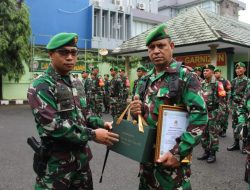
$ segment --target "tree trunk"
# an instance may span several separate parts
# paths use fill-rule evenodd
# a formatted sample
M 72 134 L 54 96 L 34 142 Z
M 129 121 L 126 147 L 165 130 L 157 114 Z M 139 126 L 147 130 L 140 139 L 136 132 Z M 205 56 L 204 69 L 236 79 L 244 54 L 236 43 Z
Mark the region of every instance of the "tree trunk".
M 2 73 L 0 71 L 0 100 L 4 99 L 3 98 L 3 93 L 2 86 L 3 88 L 2 81 L 3 81 L 2 78 Z

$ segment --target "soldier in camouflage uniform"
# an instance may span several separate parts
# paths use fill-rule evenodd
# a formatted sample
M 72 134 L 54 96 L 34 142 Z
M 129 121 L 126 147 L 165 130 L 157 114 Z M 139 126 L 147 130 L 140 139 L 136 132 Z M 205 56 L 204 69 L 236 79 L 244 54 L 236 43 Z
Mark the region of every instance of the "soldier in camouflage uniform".
M 87 71 L 82 71 L 82 82 L 84 89 L 85 92 L 87 105 L 88 109 L 91 109 L 91 85 L 92 82 L 90 78 L 88 77 L 90 72 L 89 70 L 85 70 Z
M 189 113 L 189 124 L 186 131 L 181 136 L 176 139 L 176 144 L 155 163 L 151 162 L 147 163 L 141 163 L 140 176 L 140 181 L 139 190 L 175 190 L 179 189 L 186 190 L 191 190 L 190 178 L 191 172 L 190 166 L 191 162 L 185 163 L 181 161 L 186 157 L 191 154 L 194 147 L 200 142 L 201 136 L 205 128 L 208 119 L 205 102 L 201 95 L 201 85 L 196 74 L 193 73 L 191 68 L 182 66 L 172 58 L 173 54 L 174 44 L 168 32 L 166 25 L 163 24 L 159 26 L 147 36 L 146 43 L 148 50 L 149 57 L 154 65 L 154 67 L 146 76 L 141 79 L 143 88 L 137 89 L 135 94 L 139 94 L 139 97 L 136 95 L 131 103 L 131 112 L 134 118 L 137 118 L 138 113 L 142 115 L 149 125 L 151 127 L 156 128 L 158 120 L 159 108 L 160 105 L 181 105 L 185 106 Z M 172 81 L 173 77 L 170 76 L 174 76 L 174 81 Z
M 220 117 L 221 129 L 219 135 L 219 136 L 224 137 L 226 137 L 226 132 L 228 127 L 229 109 L 229 101 L 231 86 L 231 84 L 229 80 L 227 80 L 221 76 L 221 69 L 217 68 L 214 71 L 214 75 L 218 81 L 220 81 L 223 85 L 224 89 L 226 92 L 226 96 L 222 99 L 224 106 L 225 109 L 221 110 L 223 111 L 223 114 L 221 118 Z
M 235 65 L 235 69 L 237 77 L 236 78 L 232 80 L 231 84 L 232 84 L 230 100 L 230 104 L 232 111 L 232 127 L 234 131 L 234 144 L 226 148 L 229 151 L 240 150 L 239 139 L 240 141 L 239 136 L 240 132 L 246 123 L 247 113 L 247 109 L 244 102 L 244 93 L 249 82 L 249 81 L 248 77 L 244 74 L 246 70 L 245 64 L 241 62 L 240 62 Z M 245 146 L 246 143 L 243 140 L 242 150 L 241 150 L 244 155 L 246 153 Z
M 92 68 L 92 73 L 93 75 L 91 87 L 91 101 L 93 106 L 92 107 L 92 112 L 96 115 L 101 117 L 102 115 L 103 104 L 104 88 L 104 82 L 102 76 L 98 74 L 99 72 L 99 68 L 96 66 Z
M 125 70 L 124 69 L 120 69 L 119 75 L 123 85 L 122 86 L 122 90 L 120 99 L 121 101 L 120 100 L 120 105 L 122 110 L 125 110 L 127 106 L 127 101 L 129 94 L 130 83 L 128 78 L 125 74 Z
M 138 82 L 141 78 L 143 76 L 143 72 L 146 71 L 146 68 L 142 66 L 140 67 L 138 67 L 137 70 L 137 75 L 138 79 L 135 80 L 134 83 L 132 91 L 132 96 L 136 95 L 135 94 L 138 83 Z
M 202 83 L 202 94 L 206 104 L 209 118 L 207 126 L 202 136 L 202 146 L 204 150 L 204 154 L 200 157 L 196 158 L 199 160 L 207 160 L 208 163 L 212 163 L 216 161 L 216 153 L 219 149 L 219 138 L 218 138 L 220 130 L 220 118 L 221 118 L 223 114 L 223 110 L 226 106 L 222 100 L 226 95 L 226 93 L 221 82 L 217 81 L 214 75 L 214 71 L 215 67 L 212 65 L 206 65 L 203 72 L 205 80 Z
M 244 129 L 242 134 L 242 138 L 246 140 L 246 149 L 247 157 L 246 161 L 245 176 L 245 180 L 248 184 L 248 190 L 250 190 L 250 113 L 250 83 L 248 83 L 246 90 L 244 100 L 245 98 L 245 104 L 248 110 L 247 126 Z
M 103 101 L 104 103 L 105 113 L 109 113 L 110 107 L 110 94 L 109 90 L 110 86 L 109 74 L 105 74 L 104 77 L 104 97 Z
M 202 72 L 202 68 L 200 67 L 195 67 L 194 70 L 195 73 L 197 74 L 200 81 L 201 83 L 203 80 L 202 76 L 201 78 Z
M 114 67 L 110 69 L 110 71 L 112 78 L 110 82 L 110 90 L 109 88 L 110 94 L 110 108 L 111 114 L 113 117 L 114 118 L 118 118 L 121 114 L 123 112 L 123 108 L 120 105 L 120 101 L 122 96 L 123 84 L 121 78 L 117 76 L 118 70 L 118 68 L 116 67 Z
M 94 140 L 99 143 L 111 145 L 113 141 L 117 141 L 118 135 L 109 132 L 104 128 L 111 128 L 111 122 L 105 122 L 101 119 L 97 117 L 91 116 L 86 107 L 86 101 L 82 84 L 79 79 L 74 79 L 70 72 L 74 67 L 76 63 L 78 50 L 76 45 L 77 41 L 77 34 L 73 33 L 59 33 L 52 38 L 46 47 L 49 53 L 51 63 L 46 71 L 39 79 L 35 80 L 29 89 L 27 94 L 28 100 L 35 118 L 36 125 L 42 144 L 46 151 L 40 154 L 40 151 L 34 155 L 34 168 L 40 168 L 36 171 L 37 175 L 35 189 L 40 190 L 93 190 L 92 176 L 91 171 L 89 166 L 89 162 L 92 156 L 88 143 L 89 140 Z M 36 163 L 43 163 L 42 168 Z

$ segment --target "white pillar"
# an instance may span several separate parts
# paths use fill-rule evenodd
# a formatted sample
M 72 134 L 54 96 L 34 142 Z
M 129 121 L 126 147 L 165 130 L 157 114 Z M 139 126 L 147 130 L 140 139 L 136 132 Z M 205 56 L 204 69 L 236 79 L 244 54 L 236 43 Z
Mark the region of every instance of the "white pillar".
M 207 46 L 211 47 L 210 48 L 210 50 L 211 64 L 214 65 L 216 68 L 217 64 L 217 47 L 220 45 L 216 44 L 212 44 Z

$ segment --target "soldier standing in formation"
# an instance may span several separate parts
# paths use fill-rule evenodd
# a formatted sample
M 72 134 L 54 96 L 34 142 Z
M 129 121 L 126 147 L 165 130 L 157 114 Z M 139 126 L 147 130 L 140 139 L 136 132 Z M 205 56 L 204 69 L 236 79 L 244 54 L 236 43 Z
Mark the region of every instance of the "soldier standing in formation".
M 234 131 L 234 142 L 231 146 L 227 147 L 228 152 L 229 151 L 240 150 L 240 143 L 239 145 L 240 137 L 240 133 L 243 127 L 246 127 L 247 113 L 248 111 L 245 104 L 244 98 L 244 94 L 247 86 L 249 82 L 249 80 L 247 76 L 245 76 L 246 67 L 244 63 L 240 62 L 235 65 L 235 69 L 237 77 L 233 79 L 231 84 L 232 84 L 230 100 L 230 104 L 232 111 L 232 127 Z M 242 153 L 245 154 L 246 152 L 245 147 L 246 149 L 246 143 L 247 142 L 243 141 L 242 148 Z
M 122 92 L 120 93 L 121 95 L 120 99 L 121 99 L 120 105 L 122 110 L 125 110 L 127 106 L 128 103 L 127 102 L 128 96 L 129 98 L 129 93 L 130 83 L 128 78 L 125 74 L 125 70 L 124 69 L 120 69 L 119 75 L 122 82 Z
M 243 132 L 242 137 L 243 135 L 243 139 L 245 139 L 246 145 L 245 147 L 247 155 L 246 161 L 245 176 L 245 180 L 248 184 L 249 190 L 250 188 L 250 113 L 250 84 L 248 81 L 248 83 L 245 94 L 245 104 L 247 108 L 248 111 L 247 126 Z
M 195 73 L 187 67 L 181 65 L 173 59 L 173 54 L 174 44 L 170 36 L 166 25 L 160 25 L 146 37 L 146 41 L 149 57 L 154 65 L 154 68 L 147 75 L 140 80 L 145 88 L 140 91 L 137 87 L 136 94 L 140 94 L 140 98 L 136 95 L 131 103 L 131 113 L 136 120 L 138 114 L 142 114 L 144 118 L 151 127 L 156 128 L 158 120 L 158 111 L 160 105 L 182 105 L 187 108 L 189 115 L 189 124 L 185 132 L 175 140 L 176 144 L 155 163 L 151 162 L 141 164 L 140 175 L 140 182 L 139 189 L 142 190 L 164 190 L 170 190 L 174 189 L 191 190 L 190 177 L 191 173 L 190 164 L 192 162 L 184 163 L 181 161 L 187 156 L 191 154 L 193 149 L 199 142 L 207 123 L 207 114 L 205 102 L 201 95 L 201 85 Z
M 223 105 L 226 105 L 222 107 L 226 109 L 223 109 L 223 114 L 221 118 L 220 117 L 221 129 L 219 135 L 219 136 L 224 137 L 226 137 L 226 132 L 228 127 L 229 109 L 229 101 L 231 86 L 231 84 L 229 80 L 227 80 L 221 76 L 221 69 L 217 68 L 214 71 L 214 75 L 218 81 L 220 81 L 223 85 L 225 92 L 226 90 L 226 95 L 223 99 L 222 97 Z
M 212 65 L 206 65 L 203 71 L 203 73 L 205 80 L 203 80 L 202 85 L 202 95 L 206 103 L 209 118 L 207 126 L 202 136 L 202 141 L 201 141 L 204 152 L 202 156 L 197 158 L 199 160 L 207 160 L 207 163 L 212 163 L 216 161 L 216 153 L 219 149 L 219 137 L 218 139 L 220 128 L 220 119 L 223 114 L 223 107 L 225 107 L 225 105 L 223 105 L 222 98 L 226 97 L 226 93 L 223 87 L 222 83 L 216 80 L 215 76 L 214 75 L 214 71 L 215 67 Z
M 123 85 L 121 78 L 117 76 L 118 72 L 118 68 L 116 67 L 112 67 L 110 70 L 110 71 L 112 78 L 110 82 L 110 108 L 111 114 L 113 118 L 114 119 L 119 117 L 123 111 L 123 109 L 121 109 L 120 103 L 122 95 Z
M 142 73 L 147 71 L 145 67 L 141 66 L 142 67 L 138 67 L 137 70 L 137 77 L 138 77 L 134 82 L 134 83 L 132 91 L 132 96 L 134 97 L 139 80 L 140 82 L 141 77 L 142 77 L 145 75 Z
M 203 80 L 201 76 L 202 74 L 202 68 L 200 67 L 196 67 L 195 66 L 194 71 L 198 76 L 201 83 Z
M 105 111 L 103 112 L 108 114 L 110 109 L 110 90 L 109 92 L 110 85 L 109 74 L 105 74 L 104 77 L 104 99 L 103 99 Z
M 74 79 L 70 72 L 76 64 L 78 51 L 77 46 L 77 34 L 73 33 L 59 33 L 52 38 L 46 47 L 51 61 L 51 63 L 43 75 L 34 81 L 27 94 L 28 100 L 35 118 L 36 126 L 42 143 L 43 151 L 39 151 L 35 154 L 33 166 L 37 175 L 35 187 L 36 190 L 49 190 L 76 189 L 93 190 L 92 176 L 89 163 L 92 157 L 88 142 L 90 140 L 107 145 L 112 145 L 112 142 L 118 141 L 118 135 L 109 132 L 102 127 L 110 129 L 112 122 L 104 122 L 101 118 L 91 115 L 86 108 L 86 101 L 82 84 L 79 79 Z
M 91 109 L 91 87 L 90 89 L 91 85 L 91 78 L 90 80 L 89 75 L 90 71 L 88 70 L 84 71 L 82 71 L 82 82 L 84 89 L 85 92 L 87 105 L 88 109 Z
M 102 115 L 103 102 L 104 90 L 104 82 L 101 75 L 97 74 L 99 73 L 99 68 L 96 66 L 92 68 L 92 72 L 93 76 L 91 86 L 91 100 L 93 107 L 92 105 L 92 110 L 94 114 L 101 117 Z

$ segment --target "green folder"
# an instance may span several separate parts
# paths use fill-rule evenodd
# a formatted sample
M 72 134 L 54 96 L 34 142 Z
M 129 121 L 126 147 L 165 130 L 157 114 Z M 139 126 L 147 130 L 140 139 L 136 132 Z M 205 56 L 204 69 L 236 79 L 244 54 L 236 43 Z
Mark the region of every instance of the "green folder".
M 111 150 L 124 156 L 141 163 L 149 162 L 153 162 L 154 158 L 154 149 L 156 138 L 156 129 L 149 126 L 143 126 L 144 132 L 140 132 L 139 129 L 138 124 L 135 124 L 131 121 L 123 119 L 117 126 L 116 121 L 118 120 L 114 120 L 113 125 L 112 132 L 119 134 L 119 142 L 110 147 L 110 151 Z

